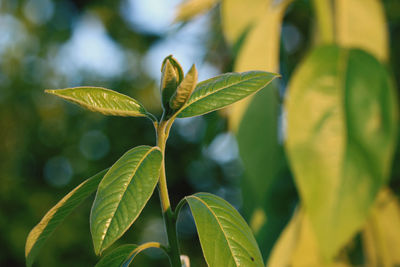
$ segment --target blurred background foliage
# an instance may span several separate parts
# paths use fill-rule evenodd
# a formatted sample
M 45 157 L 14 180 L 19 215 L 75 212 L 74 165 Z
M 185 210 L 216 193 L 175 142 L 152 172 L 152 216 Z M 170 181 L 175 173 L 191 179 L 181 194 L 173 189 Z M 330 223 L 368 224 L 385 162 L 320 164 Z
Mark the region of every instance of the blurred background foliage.
M 27 234 L 51 206 L 80 182 L 115 162 L 128 149 L 138 145 L 155 143 L 154 129 L 150 121 L 133 118 L 108 117 L 88 112 L 43 93 L 43 89 L 90 85 L 106 87 L 132 96 L 144 104 L 150 112 L 160 114 L 158 88 L 161 60 L 171 53 L 180 61 L 186 71 L 193 62 L 197 64 L 201 80 L 236 69 L 234 64 L 239 45 L 229 45 L 222 32 L 220 5 L 203 14 L 183 23 L 172 23 L 180 0 L 0 0 L 0 246 L 0 266 L 24 266 L 24 247 Z M 235 135 L 228 131 L 230 127 L 224 111 L 195 118 L 178 120 L 171 133 L 167 147 L 166 164 L 171 201 L 174 206 L 183 196 L 200 191 L 211 192 L 223 197 L 241 211 L 256 231 L 264 257 L 268 256 L 272 247 L 295 210 L 298 197 L 282 148 L 276 146 L 276 152 L 265 161 L 281 179 L 274 179 L 264 200 L 261 196 L 255 196 L 260 201 L 267 203 L 268 227 L 258 228 L 266 218 L 254 216 L 255 205 L 246 202 L 246 186 L 255 186 L 243 181 L 244 177 L 258 174 L 245 173 L 243 166 L 247 159 L 240 159 L 239 154 L 245 153 L 248 146 L 238 145 Z M 41 252 L 37 260 L 36 266 L 93 266 L 97 261 L 92 248 L 88 218 L 91 201 L 86 201 L 56 232 Z M 314 43 L 315 18 L 308 0 L 297 0 L 285 11 L 280 40 L 279 72 L 284 75 L 278 90 L 283 93 L 292 71 Z M 140 217 L 119 243 L 139 243 L 156 240 L 165 241 L 158 197 L 155 193 Z M 383 0 L 388 23 L 390 40 L 390 63 L 397 84 L 400 84 L 400 2 L 396 0 Z M 184 209 L 177 224 L 183 253 L 190 255 L 192 266 L 205 266 L 192 219 L 188 210 Z M 270 107 L 276 115 L 268 120 L 277 130 L 269 132 L 273 140 L 279 139 L 280 95 L 264 89 L 254 101 L 245 115 L 249 124 L 239 132 L 238 138 L 248 139 L 253 133 L 245 130 L 259 127 L 256 120 L 252 120 L 256 107 L 275 97 L 278 103 L 272 101 Z M 137 258 L 134 266 L 168 266 L 168 261 L 162 255 L 150 250 Z M 391 190 L 400 195 L 400 152 L 397 148 L 390 183 Z

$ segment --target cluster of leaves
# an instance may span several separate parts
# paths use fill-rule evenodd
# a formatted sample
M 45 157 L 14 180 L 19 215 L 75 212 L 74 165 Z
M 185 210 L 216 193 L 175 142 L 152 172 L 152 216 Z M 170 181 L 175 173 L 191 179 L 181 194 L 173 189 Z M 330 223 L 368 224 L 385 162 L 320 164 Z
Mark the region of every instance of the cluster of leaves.
M 227 201 L 208 193 L 199 193 L 186 197 L 179 203 L 174 213 L 169 206 L 168 195 L 162 195 L 167 191 L 165 178 L 164 159 L 165 144 L 172 124 L 177 117 L 191 117 L 205 114 L 232 104 L 266 87 L 278 74 L 256 71 L 240 73 L 226 73 L 197 84 L 197 71 L 194 64 L 185 76 L 180 65 L 171 55 L 162 62 L 160 92 L 162 96 L 162 106 L 164 111 L 160 120 L 150 113 L 137 101 L 127 96 L 108 89 L 96 87 L 80 87 L 45 91 L 93 111 L 108 115 L 142 117 L 149 118 L 154 124 L 157 134 L 158 146 L 139 146 L 131 149 L 109 168 L 86 180 L 67 195 L 43 217 L 41 221 L 29 234 L 26 244 L 27 265 L 31 266 L 40 248 L 52 232 L 81 201 L 96 191 L 96 195 L 90 215 L 90 225 L 95 253 L 100 254 L 122 236 L 133 224 L 147 203 L 158 182 L 164 216 L 177 217 L 183 204 L 188 203 L 194 218 L 205 258 L 209 266 L 263 266 L 263 260 L 256 241 L 247 224 L 237 211 Z M 169 257 L 172 265 L 176 266 L 172 258 L 181 256 L 171 254 L 176 252 L 170 247 L 174 244 L 163 245 L 157 242 L 151 242 L 140 245 L 126 245 L 116 249 L 101 259 L 96 266 L 128 266 L 139 252 L 150 247 L 161 248 Z M 169 236 L 170 227 L 176 228 L 175 222 L 172 226 L 166 223 L 167 232 Z M 168 236 L 170 240 L 176 238 Z
M 387 213 L 377 211 L 377 205 L 385 210 L 392 206 L 392 217 L 397 218 L 400 211 L 400 204 L 387 187 L 390 175 L 398 133 L 398 97 L 389 70 L 388 28 L 382 1 L 337 0 L 333 1 L 317 0 L 308 3 L 314 8 L 318 31 L 310 44 L 310 51 L 295 62 L 296 68 L 292 76 L 284 75 L 287 85 L 283 108 L 287 119 L 284 138 L 277 133 L 282 127 L 279 122 L 281 104 L 274 90 L 265 90 L 260 97 L 233 107 L 230 118 L 231 129 L 236 131 L 246 174 L 243 184 L 244 212 L 251 224 L 265 256 L 270 256 L 268 266 L 319 266 L 334 262 L 348 266 L 352 264 L 371 264 L 375 266 L 392 266 L 400 263 L 397 256 L 400 252 L 388 247 L 399 247 L 400 235 L 396 228 L 400 228 L 400 220 L 393 220 L 386 230 L 391 233 L 391 238 L 370 226 L 382 223 Z M 268 71 L 276 71 L 284 60 L 279 58 L 280 36 L 285 12 L 289 6 L 309 5 L 301 1 L 252 1 L 220 0 L 220 6 L 223 32 L 227 40 L 235 50 L 234 70 L 241 71 L 252 68 Z M 286 223 L 288 213 L 276 204 L 276 199 L 284 199 L 290 191 L 290 172 L 300 196 L 299 207 L 278 241 L 276 234 Z M 203 12 L 209 1 L 192 0 L 199 6 L 197 13 L 188 8 L 189 3 L 181 4 L 177 19 L 186 20 Z M 360 252 L 364 257 L 353 262 L 350 249 L 343 251 L 360 232 L 362 247 Z M 391 203 L 381 204 L 381 199 L 391 199 Z M 370 242 L 380 243 L 383 247 L 373 246 Z M 284 147 L 279 139 L 284 139 Z

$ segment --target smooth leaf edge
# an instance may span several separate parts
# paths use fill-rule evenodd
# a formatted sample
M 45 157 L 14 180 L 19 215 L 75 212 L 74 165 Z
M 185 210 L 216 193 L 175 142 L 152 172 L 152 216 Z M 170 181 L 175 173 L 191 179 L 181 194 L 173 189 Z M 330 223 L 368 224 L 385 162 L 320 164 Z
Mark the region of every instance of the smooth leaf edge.
M 197 84 L 192 94 L 195 93 L 198 88 L 199 87 L 206 83 L 219 78 L 223 76 L 223 75 L 232 74 L 240 74 L 242 75 L 246 73 L 255 72 L 266 74 L 271 74 L 275 76 L 261 87 L 253 92 L 227 105 L 202 113 L 194 115 L 184 116 L 181 115 L 182 111 L 191 105 L 209 96 L 222 90 L 227 88 L 228 86 L 224 87 L 212 92 L 193 102 L 190 101 L 191 96 L 187 101 L 174 115 L 175 117 L 182 118 L 194 117 L 199 116 L 213 112 L 230 106 L 238 102 L 239 101 L 255 94 L 259 91 L 263 89 L 274 80 L 277 78 L 282 78 L 281 74 L 272 72 L 260 71 L 256 71 L 252 70 L 254 71 L 238 72 L 230 72 L 218 75 L 214 77 L 205 80 Z M 250 78 L 246 80 L 242 80 L 236 83 L 229 85 L 229 87 L 237 84 L 243 82 L 250 80 L 252 78 Z
M 190 198 L 194 198 L 198 199 L 203 203 L 204 201 L 200 199 L 197 195 L 209 195 L 213 197 L 216 197 L 223 201 L 237 211 L 240 216 L 242 216 L 240 214 L 230 203 L 223 199 L 215 195 L 210 193 L 199 192 L 192 195 L 188 196 L 187 196 L 180 200 L 176 208 L 174 214 L 176 220 L 178 217 L 183 206 L 187 203 L 191 211 L 191 212 L 193 216 L 193 212 L 192 209 L 188 200 Z M 203 254 L 208 266 L 210 266 L 207 261 L 206 257 L 204 256 L 203 245 L 200 239 L 199 237 L 199 239 Z M 262 263 L 263 267 L 264 265 L 264 261 L 261 255 L 261 254 L 260 250 L 260 259 Z M 226 236 L 225 231 L 223 231 L 223 229 L 219 221 L 217 219 L 217 221 L 221 228 L 224 233 L 225 238 Z M 198 232 L 197 223 L 194 219 L 196 227 L 196 232 L 199 234 Z M 228 249 L 231 251 L 232 257 L 233 258 L 234 258 L 231 248 Z M 212 213 L 216 219 L 217 217 L 213 211 Z M 227 237 L 225 241 L 229 244 Z M 250 229 L 250 232 L 253 236 L 253 233 Z M 245 223 L 247 224 L 247 222 L 242 218 Z M 206 205 L 204 206 L 208 207 L 207 203 L 205 203 Z M 211 211 L 211 207 L 207 209 Z M 259 251 L 259 248 L 257 243 L 256 244 Z M 235 262 L 237 264 L 236 259 Z M 236 265 L 239 266 L 241 265 Z
M 113 241 L 109 243 L 106 247 L 103 247 L 104 240 L 105 238 L 103 237 L 102 241 L 99 246 L 99 250 L 97 251 L 95 250 L 95 255 L 99 255 L 116 241 L 130 228 L 140 215 L 143 210 L 147 204 L 151 196 L 153 195 L 155 187 L 157 186 L 158 180 L 158 175 L 155 183 L 153 187 L 152 193 L 148 196 L 142 208 L 138 211 L 137 215 L 133 218 L 131 222 L 125 229 L 125 230 L 115 237 Z M 151 152 L 156 151 L 158 151 L 162 156 L 162 152 L 158 146 L 151 147 L 152 146 L 148 146 L 146 147 L 150 147 L 149 151 L 148 150 L 136 167 L 133 173 L 132 177 L 133 177 L 140 166 L 145 159 Z M 90 213 L 90 231 L 93 238 L 92 225 L 92 215 L 94 205 L 95 207 L 96 198 L 97 200 L 97 195 L 99 191 L 97 191 L 96 194 Z M 124 155 L 133 149 L 141 147 L 145 147 L 147 146 L 145 145 L 140 145 L 142 146 L 137 146 L 131 149 L 124 153 Z M 123 155 L 116 161 L 118 162 L 123 156 Z M 111 220 L 108 227 L 108 230 L 111 224 Z M 104 177 L 106 176 L 108 172 L 104 175 Z M 112 165 L 109 170 L 113 167 Z M 96 247 L 94 244 L 94 248 L 97 248 Z M 101 183 L 100 181 L 99 185 L 99 187 Z M 161 165 L 160 163 L 160 167 L 161 169 Z M 104 237 L 106 234 L 105 232 Z
M 66 195 L 55 205 L 44 215 L 40 221 L 30 232 L 27 237 L 25 247 L 25 251 L 26 265 L 30 267 L 33 263 L 38 253 L 47 240 L 54 232 L 57 228 L 68 216 L 76 208 L 88 197 L 95 191 L 97 190 L 97 186 L 89 193 L 80 200 L 76 204 L 70 211 L 63 216 L 64 218 L 58 222 L 45 238 L 43 238 L 42 234 L 46 229 L 46 228 L 52 220 L 69 199 L 73 197 L 75 193 L 81 190 L 93 180 L 99 179 L 99 184 L 102 178 L 108 170 L 108 168 L 94 175 L 83 182 L 76 187 Z M 36 237 L 37 237 L 35 242 L 30 246 L 28 248 L 28 243 L 30 239 Z M 38 236 L 34 235 L 36 230 L 40 229 L 45 223 L 45 226 L 39 234 Z
M 94 112 L 98 112 L 105 115 L 121 116 L 138 117 L 148 117 L 153 120 L 153 119 L 149 114 L 141 103 L 127 95 L 118 92 L 107 88 L 95 86 L 80 86 L 76 87 L 71 87 L 59 89 L 45 89 L 44 92 L 49 94 L 54 95 L 68 101 L 78 105 L 84 108 Z M 72 97 L 59 94 L 57 91 L 62 90 L 84 89 L 85 88 L 91 88 L 103 90 L 110 92 L 111 94 L 115 94 L 122 97 L 127 98 L 138 106 L 139 110 L 138 112 L 126 111 L 117 111 L 121 115 L 109 114 L 104 113 L 109 111 L 103 108 L 97 108 L 99 107 L 94 108 L 87 104 Z

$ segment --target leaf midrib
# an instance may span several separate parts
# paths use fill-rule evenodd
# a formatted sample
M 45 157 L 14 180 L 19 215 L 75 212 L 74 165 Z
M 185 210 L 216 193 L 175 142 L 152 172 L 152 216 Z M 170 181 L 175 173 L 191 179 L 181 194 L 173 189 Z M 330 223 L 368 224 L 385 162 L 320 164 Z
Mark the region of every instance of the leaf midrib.
M 105 238 L 111 226 L 113 221 L 114 221 L 115 215 L 120 206 L 122 200 L 131 182 L 137 171 L 141 165 L 144 160 L 152 151 L 157 150 L 157 147 L 153 147 L 143 155 L 143 156 L 140 160 L 132 173 L 131 178 L 130 176 L 129 182 L 126 187 L 126 188 L 122 194 L 120 199 L 119 200 L 116 208 L 111 217 L 110 223 L 106 229 L 105 234 L 104 232 L 103 237 L 101 240 L 100 247 L 100 251 L 103 246 Z M 138 216 L 137 214 L 136 217 Z
M 79 104 L 89 109 L 94 109 L 99 111 L 100 112 L 118 112 L 121 114 L 131 115 L 135 115 L 137 117 L 142 117 L 147 116 L 141 112 L 139 111 L 144 108 L 143 107 L 128 96 L 115 91 L 110 90 L 106 88 L 100 87 L 89 87 L 81 86 L 83 87 L 78 87 L 63 89 L 61 90 L 66 90 L 70 89 L 71 90 L 76 89 L 93 88 L 106 91 L 106 92 L 110 92 L 110 94 L 115 94 L 118 96 L 124 97 L 125 98 L 129 98 L 125 100 L 127 100 L 136 107 L 139 109 L 136 111 L 131 110 L 127 111 L 119 109 L 104 108 L 98 107 L 94 107 L 88 104 L 83 101 L 76 98 L 74 98 L 70 96 L 57 93 L 57 90 L 49 90 L 50 93 L 65 99 Z M 92 95 L 88 94 L 88 97 L 92 99 Z
M 232 252 L 231 245 L 223 227 L 222 226 L 217 216 L 209 205 L 204 201 L 200 198 L 196 196 L 190 196 L 198 200 L 202 203 L 209 209 L 212 214 L 216 219 L 217 222 L 220 227 L 222 232 L 223 232 L 225 239 L 228 244 L 229 249 L 231 253 L 233 259 L 237 267 L 238 265 L 239 267 L 238 261 L 237 263 L 235 256 L 234 258 L 234 253 Z
M 191 105 L 200 101 L 206 97 L 210 95 L 214 94 L 229 87 L 230 87 L 234 86 L 243 82 L 245 82 L 251 79 L 257 78 L 259 77 L 249 77 L 249 78 L 241 80 L 239 80 L 239 81 L 222 87 L 213 91 L 213 90 L 200 96 L 196 99 L 191 102 L 189 98 L 189 101 L 182 107 L 182 111 Z M 244 75 L 242 74 L 239 75 L 241 76 L 239 79 Z M 195 94 L 196 92 L 196 88 L 194 92 Z M 215 84 L 215 81 L 214 82 Z

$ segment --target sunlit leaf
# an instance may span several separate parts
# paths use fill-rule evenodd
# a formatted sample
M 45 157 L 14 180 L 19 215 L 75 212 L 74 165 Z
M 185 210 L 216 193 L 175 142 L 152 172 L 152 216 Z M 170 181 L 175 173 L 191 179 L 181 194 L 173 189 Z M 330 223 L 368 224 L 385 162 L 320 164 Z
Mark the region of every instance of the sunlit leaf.
M 92 111 L 99 112 L 106 115 L 127 116 L 131 116 L 138 117 L 147 116 L 147 113 L 143 106 L 137 101 L 131 98 L 130 97 L 108 89 L 99 87 L 74 87 L 76 88 L 71 88 L 52 90 L 45 90 L 45 92 L 55 95 L 64 99 L 75 103 Z
M 381 186 L 387 181 L 397 134 L 397 107 L 395 91 L 385 68 L 372 56 L 360 50 L 341 49 L 335 46 L 326 46 L 315 49 L 298 68 L 290 82 L 286 105 L 287 113 L 287 140 L 286 147 L 299 192 L 317 238 L 322 255 L 327 259 L 332 259 L 338 251 L 362 226 Z
M 224 200 L 211 194 L 205 193 L 197 193 L 186 198 L 194 218 L 204 256 L 209 267 L 249 266 L 263 266 L 263 262 L 261 254 L 251 231 L 247 224 L 237 211 L 228 203 Z
M 55 230 L 58 225 L 64 221 L 64 220 L 79 204 L 96 190 L 98 185 L 105 174 L 107 170 L 105 170 L 88 179 L 75 188 L 58 202 L 53 208 L 49 210 L 39 223 L 32 229 L 28 236 L 26 241 L 25 252 L 26 262 L 27 266 L 31 266 L 33 263 L 37 254 L 45 242 Z
M 382 61 L 387 61 L 389 52 L 388 37 L 388 26 L 386 22 L 383 4 L 380 0 L 336 0 L 335 10 L 336 17 L 335 21 L 336 25 L 337 40 L 340 45 L 351 47 L 360 48 L 369 52 Z
M 316 239 L 309 220 L 303 210 L 299 209 L 295 213 L 275 245 L 268 262 L 267 267 L 318 267 L 322 266 L 339 267 L 347 267 L 351 266 L 345 257 L 336 258 L 334 262 L 328 263 L 322 259 Z
M 270 0 L 262 1 L 255 0 L 247 1 L 228 0 L 223 2 L 222 7 L 223 22 L 229 23 L 223 28 L 226 30 L 225 34 L 235 40 L 235 44 L 239 35 L 242 35 L 244 30 L 249 28 L 240 46 L 234 65 L 234 70 L 240 72 L 256 69 L 258 70 L 275 72 L 279 70 L 279 63 L 280 37 L 282 21 L 285 10 L 291 0 L 277 1 Z M 232 106 L 229 115 L 229 126 L 231 130 L 236 131 L 241 121 L 242 116 L 250 102 L 251 98 L 246 99 Z M 233 26 L 240 23 L 240 25 Z
M 180 111 L 178 117 L 189 117 L 201 115 L 225 107 L 242 99 L 264 88 L 275 78 L 280 77 L 279 74 L 257 71 L 248 71 L 250 72 L 238 73 L 226 73 L 199 83 L 187 102 Z
M 221 4 L 221 12 L 223 32 L 225 37 L 230 44 L 235 44 L 240 37 L 244 34 L 247 29 L 256 24 L 259 19 L 264 15 L 268 7 L 268 2 L 264 0 L 253 0 L 249 1 L 235 0 L 224 0 Z
M 378 195 L 377 200 L 362 234 L 363 240 L 364 253 L 369 266 L 400 266 L 400 203 L 398 199 L 388 188 L 384 188 Z
M 98 254 L 108 247 L 122 235 L 132 224 L 137 218 L 151 196 L 157 183 L 162 156 L 160 150 L 156 147 L 144 146 L 140 146 L 132 149 L 125 153 L 109 170 L 99 185 L 95 200 L 91 211 L 90 222 L 91 230 L 95 252 Z
M 174 21 L 176 22 L 183 21 L 187 21 L 191 19 L 196 16 L 206 12 L 215 6 L 219 1 L 217 0 L 186 0 L 181 3 L 177 8 L 177 10 Z

